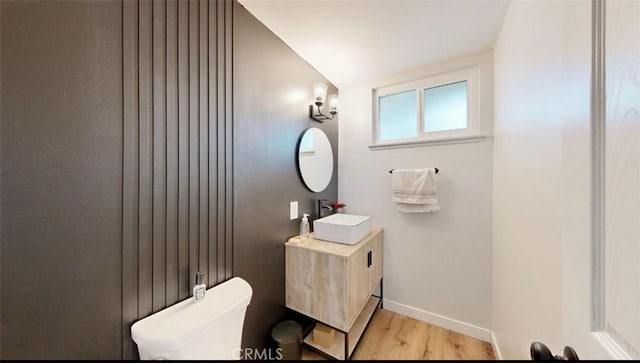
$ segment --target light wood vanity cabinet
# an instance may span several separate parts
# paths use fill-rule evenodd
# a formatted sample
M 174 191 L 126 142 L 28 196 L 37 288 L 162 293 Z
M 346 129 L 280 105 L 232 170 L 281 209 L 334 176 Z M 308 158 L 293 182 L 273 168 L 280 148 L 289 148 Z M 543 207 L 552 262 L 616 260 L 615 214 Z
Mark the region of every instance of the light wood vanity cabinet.
M 371 296 L 382 279 L 382 248 L 383 232 L 382 228 L 375 228 L 357 244 L 349 245 L 313 239 L 313 233 L 308 240 L 300 243 L 286 242 L 286 306 L 305 315 L 345 333 L 342 342 L 348 341 L 349 351 L 347 355 L 351 354 L 357 342 L 378 305 L 379 298 Z M 328 352 L 331 356 L 342 359 L 346 354 L 336 347 L 335 352 Z

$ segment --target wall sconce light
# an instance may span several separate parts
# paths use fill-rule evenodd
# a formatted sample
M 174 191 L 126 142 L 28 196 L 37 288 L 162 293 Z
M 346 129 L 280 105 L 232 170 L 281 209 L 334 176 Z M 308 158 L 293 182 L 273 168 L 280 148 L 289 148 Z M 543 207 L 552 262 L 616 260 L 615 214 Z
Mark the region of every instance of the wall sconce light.
M 330 120 L 334 118 L 335 114 L 337 114 L 338 102 L 338 95 L 335 94 L 329 95 L 328 99 L 329 103 L 329 112 L 331 116 L 326 115 L 322 113 L 321 108 L 325 102 L 325 98 L 327 90 L 327 85 L 323 83 L 317 83 L 313 85 L 315 104 L 309 105 L 310 117 L 316 121 L 321 122 L 326 120 Z

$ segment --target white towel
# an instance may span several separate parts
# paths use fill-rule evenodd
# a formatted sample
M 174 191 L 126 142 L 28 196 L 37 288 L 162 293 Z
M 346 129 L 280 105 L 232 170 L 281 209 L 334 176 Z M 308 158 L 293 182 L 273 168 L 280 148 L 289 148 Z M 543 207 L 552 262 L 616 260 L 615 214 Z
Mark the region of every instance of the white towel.
M 424 169 L 395 169 L 392 173 L 392 200 L 397 203 L 397 210 L 404 213 L 438 212 L 440 209 L 438 202 L 438 193 L 435 173 L 435 169 L 430 168 Z

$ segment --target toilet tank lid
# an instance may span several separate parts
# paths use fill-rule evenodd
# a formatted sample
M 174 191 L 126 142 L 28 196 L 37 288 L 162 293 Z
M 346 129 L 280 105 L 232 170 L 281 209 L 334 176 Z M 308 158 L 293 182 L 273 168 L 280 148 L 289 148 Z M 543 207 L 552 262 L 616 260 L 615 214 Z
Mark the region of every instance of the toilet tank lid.
M 192 297 L 149 316 L 133 324 L 131 331 L 133 340 L 140 346 L 150 349 L 158 348 L 164 351 L 178 349 L 217 325 L 223 316 L 235 307 L 248 305 L 252 295 L 252 290 L 249 284 L 238 276 L 227 281 L 208 289 L 203 300 L 194 302 Z

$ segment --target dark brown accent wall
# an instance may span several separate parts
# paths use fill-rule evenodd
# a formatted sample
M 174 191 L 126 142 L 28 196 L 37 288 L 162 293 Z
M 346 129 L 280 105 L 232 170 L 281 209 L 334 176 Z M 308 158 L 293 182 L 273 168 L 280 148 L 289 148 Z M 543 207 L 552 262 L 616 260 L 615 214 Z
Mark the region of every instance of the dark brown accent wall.
M 138 356 L 129 331 L 133 322 L 190 296 L 196 271 L 202 271 L 209 287 L 237 275 L 250 282 L 254 292 L 245 323 L 243 346 L 258 348 L 266 345 L 271 327 L 284 317 L 284 240 L 298 233 L 299 220 L 288 220 L 289 201 L 299 200 L 301 212 L 314 213 L 316 198 L 337 199 L 337 120 L 318 124 L 307 117 L 312 83 L 325 79 L 236 2 L 211 0 L 179 1 L 0 1 L 0 300 L 0 359 L 130 359 Z M 296 144 L 304 129 L 318 126 L 326 132 L 334 148 L 334 174 L 330 185 L 322 194 L 307 191 L 296 172 Z
M 211 286 L 232 277 L 232 175 L 231 58 L 232 2 L 228 1 L 126 1 L 123 6 L 124 127 L 123 232 L 123 358 L 135 357 L 136 349 L 131 339 L 130 328 L 133 322 L 190 296 L 196 272 L 204 272 L 205 283 Z
M 1 338 L 0 355 L 2 359 L 116 359 L 121 357 L 122 169 L 122 4 L 117 2 L 27 2 L 2 0 L 1 5 L 1 169 L 1 297 L 0 320 Z
M 285 317 L 284 266 L 284 243 L 290 237 L 298 234 L 300 219 L 289 221 L 289 201 L 299 201 L 300 214 L 309 213 L 315 218 L 316 199 L 321 198 L 337 201 L 338 119 L 319 123 L 310 119 L 308 113 L 313 83 L 321 81 L 329 85 L 329 93 L 338 93 L 336 88 L 240 5 L 236 3 L 234 7 L 233 47 L 234 65 L 233 73 L 234 121 L 234 238 L 233 275 L 243 277 L 252 285 L 254 296 L 248 309 L 244 329 L 243 345 L 247 347 L 262 347 L 268 344 L 271 327 Z M 321 193 L 310 192 L 300 180 L 296 167 L 296 145 L 304 130 L 310 127 L 318 127 L 326 133 L 332 145 L 334 154 L 334 172 L 330 185 Z

